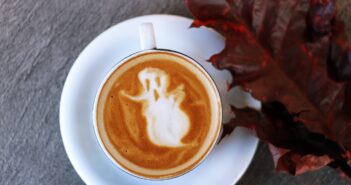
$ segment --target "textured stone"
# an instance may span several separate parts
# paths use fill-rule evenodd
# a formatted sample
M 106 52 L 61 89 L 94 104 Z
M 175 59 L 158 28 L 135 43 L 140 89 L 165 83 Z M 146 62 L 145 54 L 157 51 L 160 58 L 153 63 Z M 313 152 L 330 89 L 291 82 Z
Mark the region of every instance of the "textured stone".
M 181 0 L 102 0 L 98 1 L 84 0 L 0 0 L 0 185 L 15 185 L 19 184 L 34 185 L 42 184 L 46 185 L 79 184 L 84 184 L 72 167 L 65 152 L 62 142 L 59 127 L 59 101 L 64 81 L 74 61 L 86 45 L 95 37 L 109 27 L 126 19 L 147 14 L 173 14 L 191 17 Z M 317 172 L 310 173 L 297 177 L 292 177 L 288 175 L 275 173 L 270 155 L 265 145 L 260 145 L 253 161 L 247 172 L 238 184 L 242 185 L 259 184 L 282 184 L 286 185 L 299 184 L 336 184 L 347 184 L 332 170 L 327 168 Z M 343 0 L 345 6 L 350 8 L 349 0 Z M 350 15 L 350 10 L 344 11 L 343 16 Z

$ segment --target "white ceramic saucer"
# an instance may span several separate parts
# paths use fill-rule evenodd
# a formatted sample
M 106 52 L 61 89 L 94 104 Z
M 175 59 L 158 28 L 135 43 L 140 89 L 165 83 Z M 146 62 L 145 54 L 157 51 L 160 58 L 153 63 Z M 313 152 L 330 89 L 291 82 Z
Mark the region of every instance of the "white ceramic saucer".
M 232 80 L 230 74 L 225 71 L 219 71 L 206 61 L 210 56 L 222 50 L 224 46 L 224 39 L 218 34 L 210 29 L 204 28 L 189 28 L 192 21 L 184 17 L 165 15 L 151 15 L 131 19 L 114 26 L 104 32 L 97 37 L 84 49 L 75 62 L 68 75 L 62 92 L 60 110 L 60 125 L 63 142 L 68 156 L 75 169 L 86 184 L 97 185 L 210 185 L 218 184 L 223 185 L 235 184 L 246 170 L 254 155 L 258 141 L 244 129 L 238 129 L 214 148 L 208 157 L 196 168 L 187 174 L 173 179 L 161 181 L 152 181 L 140 179 L 124 172 L 114 165 L 103 152 L 99 145 L 94 132 L 92 118 L 92 113 L 94 98 L 101 82 L 112 67 L 125 57 L 140 50 L 138 32 L 138 25 L 145 22 L 152 22 L 154 26 L 157 44 L 158 48 L 171 49 L 185 54 L 197 60 L 210 74 L 214 79 L 220 91 L 223 105 L 224 121 L 233 116 L 230 110 L 230 104 L 237 100 L 243 101 L 247 96 L 233 91 L 227 92 L 227 84 Z

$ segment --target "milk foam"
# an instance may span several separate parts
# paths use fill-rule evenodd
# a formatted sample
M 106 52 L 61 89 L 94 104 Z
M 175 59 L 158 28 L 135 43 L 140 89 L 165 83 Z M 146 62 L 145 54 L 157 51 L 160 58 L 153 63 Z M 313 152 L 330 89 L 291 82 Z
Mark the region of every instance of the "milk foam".
M 161 69 L 148 67 L 138 73 L 138 78 L 142 86 L 142 91 L 140 95 L 133 96 L 129 95 L 122 91 L 125 96 L 134 101 L 142 103 L 142 114 L 146 119 L 147 129 L 147 133 L 151 142 L 157 145 L 171 147 L 178 147 L 184 145 L 181 140 L 188 132 L 190 125 L 188 116 L 180 107 L 181 102 L 185 99 L 184 85 L 182 83 L 170 92 L 166 92 L 170 82 L 170 76 Z

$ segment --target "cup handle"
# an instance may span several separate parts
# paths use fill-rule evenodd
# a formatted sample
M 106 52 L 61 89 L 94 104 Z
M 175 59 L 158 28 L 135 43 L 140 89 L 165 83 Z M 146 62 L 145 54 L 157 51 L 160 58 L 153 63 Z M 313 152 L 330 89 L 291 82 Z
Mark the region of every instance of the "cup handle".
M 148 23 L 143 23 L 139 26 L 139 30 L 140 44 L 142 50 L 156 49 L 156 45 L 155 36 L 153 25 L 152 23 L 146 22 Z

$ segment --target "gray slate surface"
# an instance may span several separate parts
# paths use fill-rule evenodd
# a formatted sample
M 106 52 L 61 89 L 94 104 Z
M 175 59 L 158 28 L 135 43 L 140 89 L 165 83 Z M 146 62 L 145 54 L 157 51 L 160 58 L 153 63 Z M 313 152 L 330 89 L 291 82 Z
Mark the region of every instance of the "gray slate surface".
M 66 155 L 61 139 L 59 128 L 59 104 L 60 96 L 65 79 L 75 59 L 87 44 L 100 33 L 109 27 L 126 19 L 147 14 L 173 14 L 191 17 L 181 0 L 102 0 L 98 1 L 88 0 L 0 0 L 0 185 L 12 185 L 23 184 L 34 185 L 43 184 L 48 185 L 77 184 L 84 184 L 72 167 Z M 265 145 L 261 144 L 251 165 L 238 185 L 263 185 L 274 184 L 293 185 L 297 184 L 308 185 L 314 184 L 323 185 L 338 185 L 347 184 L 333 170 L 326 168 L 317 172 L 310 173 L 295 177 L 273 172 L 273 164 L 268 149 Z M 343 7 L 349 6 L 343 15 L 350 14 L 351 6 L 350 0 L 342 0 Z

